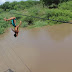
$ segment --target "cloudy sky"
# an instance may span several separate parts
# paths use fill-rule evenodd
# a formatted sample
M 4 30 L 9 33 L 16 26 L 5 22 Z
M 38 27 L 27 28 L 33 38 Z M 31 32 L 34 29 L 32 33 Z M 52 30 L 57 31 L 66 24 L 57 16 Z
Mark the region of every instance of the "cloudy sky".
M 16 1 L 27 1 L 25 0 L 0 0 L 0 5 L 6 2 L 7 1 L 11 2 Z

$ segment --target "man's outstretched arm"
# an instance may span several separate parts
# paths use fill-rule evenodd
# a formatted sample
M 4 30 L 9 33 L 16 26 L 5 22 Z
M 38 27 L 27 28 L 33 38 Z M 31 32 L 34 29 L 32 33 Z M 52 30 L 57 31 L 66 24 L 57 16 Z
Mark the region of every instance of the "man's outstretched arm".
M 11 28 L 14 33 L 15 31 L 15 30 Z

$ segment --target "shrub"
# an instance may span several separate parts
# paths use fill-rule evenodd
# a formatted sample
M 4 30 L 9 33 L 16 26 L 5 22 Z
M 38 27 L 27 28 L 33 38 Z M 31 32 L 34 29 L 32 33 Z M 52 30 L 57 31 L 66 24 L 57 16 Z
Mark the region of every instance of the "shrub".
M 22 16 L 17 14 L 15 14 L 16 19 L 21 19 Z
M 53 9 L 49 10 L 51 9 L 49 9 L 45 11 L 45 15 L 46 14 L 45 16 L 44 14 L 45 18 L 50 19 L 52 16 L 55 20 L 55 17 L 57 17 L 61 16 L 65 18 L 66 19 L 68 17 L 72 18 L 72 14 L 71 11 L 67 10 L 65 10 Z
M 9 9 L 6 9 L 7 12 L 9 12 Z
M 72 12 L 72 1 L 67 1 L 69 2 L 64 2 L 58 5 L 59 10 L 60 9 L 67 10 L 71 10 Z
M 32 17 L 31 17 L 25 16 L 27 17 L 23 17 L 22 21 L 24 22 L 24 21 L 28 23 L 28 25 L 34 24 L 33 23 L 34 21 Z
M 28 23 L 26 22 L 22 22 L 21 28 L 22 27 L 27 27 L 28 25 Z
M 34 7 L 33 7 L 29 9 L 28 10 L 29 14 L 33 16 L 37 16 L 38 15 L 40 10 L 38 8 Z
M 12 13 L 16 13 L 16 10 L 11 10 L 8 12 Z
M 4 28 L 1 28 L 0 26 L 0 34 L 3 34 L 4 32 Z
M 4 11 L 3 9 L 0 9 L 0 13 Z
M 49 19 L 52 19 L 47 22 L 50 24 L 52 23 L 53 24 L 60 24 L 66 22 L 67 22 L 72 18 L 62 16 L 54 17 L 54 16 Z M 54 20 L 54 21 L 53 22 L 53 20 Z
M 35 21 L 33 27 L 40 27 L 48 25 L 48 22 L 39 20 L 40 21 Z

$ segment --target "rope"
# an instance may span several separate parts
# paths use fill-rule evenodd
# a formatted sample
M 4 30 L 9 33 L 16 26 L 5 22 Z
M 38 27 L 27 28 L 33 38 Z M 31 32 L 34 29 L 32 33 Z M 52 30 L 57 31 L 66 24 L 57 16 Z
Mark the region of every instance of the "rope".
M 68 23 L 72 24 L 72 22 L 62 21 L 51 19 L 42 18 L 33 16 L 24 15 L 24 14 L 13 13 L 9 12 L 12 14 L 14 14 L 21 15 L 31 17 L 40 19 L 47 20 L 55 21 L 64 23 Z M 1 11 L 0 13 L 2 13 Z
M 24 66 L 25 64 L 25 67 L 30 71 L 28 72 L 32 72 L 30 69 L 21 58 L 19 55 L 17 55 L 13 48 L 10 46 L 10 48 L 20 60 L 23 64 Z M 4 62 L 4 63 L 7 67 L 9 71 L 10 68 L 8 64 L 7 64 L 4 58 L 4 57 L 9 59 L 10 60 L 8 56 L 5 56 L 1 53 L 3 52 L 0 52 L 2 55 Z M 4 51 L 5 55 L 6 53 L 3 47 L 0 45 L 2 48 L 2 50 Z M 15 67 L 13 68 L 15 71 L 16 72 L 16 71 Z M 10 55 L 12 54 L 8 51 Z M 6 72 L 6 71 L 5 70 L 5 72 Z
M 29 71 L 30 72 L 32 72 L 30 69 L 23 61 L 20 57 L 20 56 L 17 55 L 15 51 L 11 48 L 15 54 L 21 61 L 27 68 Z
M 24 66 L 25 64 L 25 67 L 30 71 L 28 72 L 32 72 L 30 69 L 24 62 L 19 55 L 17 55 L 13 48 L 10 46 L 10 48 L 21 61 L 23 64 Z M 7 65 L 4 59 L 2 60 L 4 60 L 4 64 L 8 67 L 8 71 L 10 68 L 8 64 Z M 3 47 L 0 45 L 2 48 L 2 50 L 4 51 L 5 55 L 6 53 Z M 8 55 L 7 57 L 6 55 L 5 57 L 9 59 Z M 10 55 L 12 54 L 8 51 Z M 3 57 L 4 58 L 3 54 L 1 53 Z M 14 70 L 16 69 L 14 68 L 13 68 Z M 5 70 L 5 72 L 6 72 L 6 71 Z
M 68 23 L 72 24 L 72 22 L 62 21 L 51 19 L 43 18 L 32 16 L 24 15 L 24 14 L 12 13 L 13 14 L 21 15 L 31 17 L 40 19 L 47 20 L 55 21 L 64 23 Z
M 30 71 L 28 72 L 32 72 L 30 69 L 23 61 L 19 55 L 17 55 L 13 48 L 10 46 L 12 48 L 10 48 L 15 54 L 21 61 L 23 64 L 24 65 L 26 66 L 25 67 Z

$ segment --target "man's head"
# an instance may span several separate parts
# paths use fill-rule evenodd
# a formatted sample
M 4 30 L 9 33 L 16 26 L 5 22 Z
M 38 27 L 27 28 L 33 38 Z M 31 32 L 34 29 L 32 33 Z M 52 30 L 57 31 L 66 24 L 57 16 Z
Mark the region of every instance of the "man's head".
M 17 37 L 18 35 L 18 33 L 16 33 L 15 32 L 14 37 Z
M 14 37 L 16 37 L 16 33 L 15 32 Z

